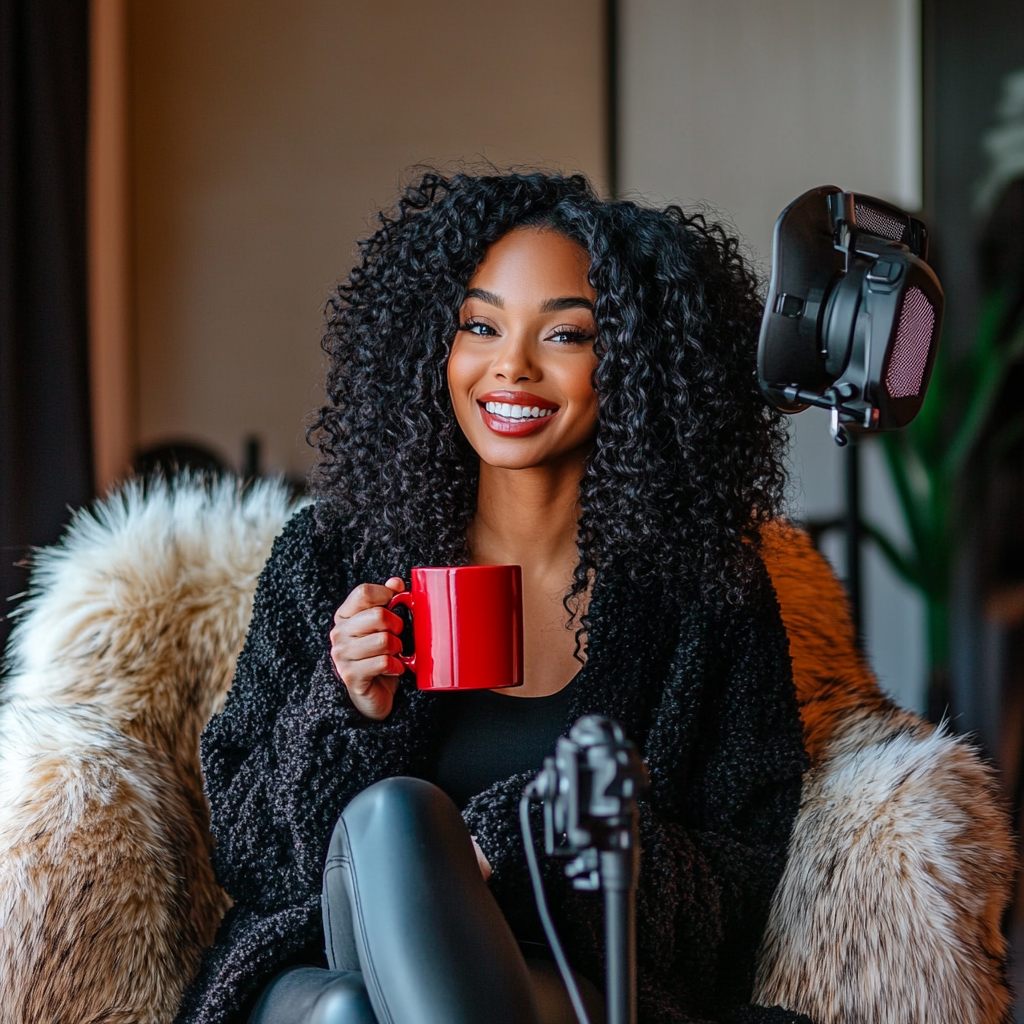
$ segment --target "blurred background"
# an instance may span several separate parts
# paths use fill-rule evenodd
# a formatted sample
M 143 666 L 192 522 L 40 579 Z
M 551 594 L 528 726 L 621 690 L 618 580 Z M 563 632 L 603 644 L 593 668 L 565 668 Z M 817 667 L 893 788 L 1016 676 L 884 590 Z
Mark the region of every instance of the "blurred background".
M 998 765 L 1016 815 L 1024 801 L 1024 375 L 1024 5 L 1018 0 L 624 0 L 453 0 L 429 8 L 404 0 L 0 0 L 0 596 L 9 610 L 25 587 L 24 560 L 32 546 L 54 542 L 70 514 L 132 472 L 172 463 L 290 477 L 300 487 L 312 460 L 303 429 L 321 394 L 320 324 L 323 301 L 352 265 L 354 246 L 416 165 L 556 168 L 587 173 L 603 193 L 706 206 L 728 221 L 767 276 L 774 220 L 805 189 L 827 183 L 894 201 L 925 218 L 948 302 L 942 348 L 925 413 L 903 434 L 836 449 L 823 415 L 809 410 L 792 421 L 791 513 L 808 526 L 855 596 L 865 648 L 883 684 L 900 703 L 971 733 Z

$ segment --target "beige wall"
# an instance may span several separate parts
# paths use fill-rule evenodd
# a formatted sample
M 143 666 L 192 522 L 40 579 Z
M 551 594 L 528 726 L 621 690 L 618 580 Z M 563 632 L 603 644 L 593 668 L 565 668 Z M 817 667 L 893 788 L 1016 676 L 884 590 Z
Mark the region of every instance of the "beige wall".
M 267 468 L 302 472 L 312 459 L 303 439 L 303 421 L 320 399 L 320 310 L 332 284 L 349 271 L 354 239 L 365 232 L 372 211 L 393 200 L 397 182 L 411 163 L 487 159 L 499 165 L 540 164 L 603 173 L 601 0 L 517 0 L 516 4 L 460 0 L 430 7 L 403 0 L 140 0 L 132 5 L 131 57 L 139 440 L 144 445 L 179 437 L 211 444 L 237 465 L 247 433 L 264 439 Z
M 781 209 L 805 189 L 829 182 L 917 208 L 921 200 L 920 0 L 648 0 L 622 0 L 622 175 L 624 187 L 667 199 L 707 201 L 727 213 L 767 270 L 774 222 Z M 923 612 L 919 598 L 892 574 L 875 549 L 868 545 L 864 559 L 865 644 L 884 685 L 906 706 L 922 708 L 924 698 Z M 826 415 L 814 409 L 792 418 L 791 505 L 796 516 L 826 519 L 843 514 L 844 457 L 828 436 Z M 863 452 L 863 509 L 871 519 L 899 533 L 899 512 L 877 445 L 866 443 Z M 833 534 L 826 550 L 844 573 L 842 535 Z
M 920 0 L 688 0 L 622 0 L 622 186 L 684 202 L 705 201 L 724 210 L 762 258 L 769 257 L 773 224 L 780 210 L 800 193 L 820 184 L 834 184 L 918 208 L 921 198 Z

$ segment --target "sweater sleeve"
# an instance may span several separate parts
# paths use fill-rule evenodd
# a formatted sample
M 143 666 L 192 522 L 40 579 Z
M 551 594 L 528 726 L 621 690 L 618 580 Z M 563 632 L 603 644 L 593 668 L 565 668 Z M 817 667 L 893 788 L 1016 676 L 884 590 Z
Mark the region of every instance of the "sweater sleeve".
M 383 723 L 371 722 L 357 711 L 331 668 L 328 636 L 336 606 L 344 598 L 348 584 L 343 560 L 317 551 L 312 515 L 299 513 L 280 536 L 258 585 L 250 629 L 223 712 L 210 721 L 201 738 L 201 751 L 215 845 L 214 864 L 218 880 L 237 904 L 269 914 L 297 905 L 319 893 L 324 852 L 337 817 L 356 791 L 393 772 L 393 751 L 407 749 L 400 735 L 408 730 L 406 693 L 399 689 L 393 714 Z
M 741 1021 L 745 1024 L 808 1024 L 807 1019 L 784 1009 L 747 1006 L 753 982 L 754 961 L 773 892 L 782 873 L 789 836 L 798 807 L 805 757 L 783 633 L 780 644 L 751 617 L 740 615 L 715 629 L 698 658 L 685 653 L 674 659 L 644 751 L 652 777 L 651 799 L 640 802 L 641 868 L 637 891 L 638 996 L 643 1024 L 672 1024 L 692 1020 Z M 532 898 L 515 811 L 528 775 L 500 782 L 466 806 L 465 817 L 493 868 L 492 888 L 500 904 Z M 562 862 L 541 857 L 549 901 L 563 942 L 576 953 L 576 968 L 600 982 L 603 977 L 603 904 L 599 895 L 574 891 L 564 877 Z M 534 836 L 540 845 L 540 807 L 533 810 Z M 681 738 L 689 733 L 691 754 L 682 754 Z M 682 643 L 681 650 L 689 653 L 701 645 Z
M 201 753 L 215 845 L 213 859 L 217 879 L 234 901 L 182 1002 L 178 1024 L 242 1024 L 267 981 L 287 963 L 316 963 L 322 956 L 320 901 L 323 860 L 333 827 L 344 806 L 357 792 L 383 777 L 406 773 L 422 730 L 414 697 L 400 686 L 392 714 L 383 722 L 371 722 L 356 711 L 330 663 L 329 636 L 334 611 L 352 587 L 356 573 L 340 539 L 320 536 L 310 507 L 294 516 L 277 540 L 258 585 L 248 634 L 223 711 L 210 720 L 201 738 Z

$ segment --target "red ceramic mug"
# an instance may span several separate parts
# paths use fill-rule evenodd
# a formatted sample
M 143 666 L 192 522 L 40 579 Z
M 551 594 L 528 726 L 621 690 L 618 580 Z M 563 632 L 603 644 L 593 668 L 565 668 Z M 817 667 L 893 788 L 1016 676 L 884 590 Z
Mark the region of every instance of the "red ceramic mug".
M 415 673 L 419 690 L 439 690 L 500 688 L 523 685 L 523 623 L 521 566 L 515 565 L 497 566 L 432 567 L 412 568 L 412 589 L 398 594 L 388 604 L 390 610 L 402 604 L 412 612 L 415 653 L 409 657 L 398 655 L 405 666 Z

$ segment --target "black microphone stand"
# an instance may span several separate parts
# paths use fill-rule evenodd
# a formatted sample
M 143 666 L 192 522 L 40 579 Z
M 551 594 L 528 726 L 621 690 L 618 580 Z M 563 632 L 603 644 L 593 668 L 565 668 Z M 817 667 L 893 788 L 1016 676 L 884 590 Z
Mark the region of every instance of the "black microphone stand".
M 636 958 L 635 897 L 639 863 L 637 800 L 647 788 L 647 773 L 637 751 L 617 722 L 603 716 L 591 715 L 579 719 L 567 736 L 559 739 L 554 756 L 546 758 L 544 768 L 527 788 L 524 800 L 543 801 L 546 854 L 572 858 L 566 866 L 565 873 L 577 890 L 604 892 L 605 911 L 607 1024 L 636 1024 Z M 580 1020 L 585 1020 L 579 996 L 550 919 L 539 882 L 531 840 L 527 846 L 542 921 Z
M 636 859 L 635 849 L 628 851 L 602 851 L 600 855 L 600 874 L 605 903 L 606 975 L 606 998 L 609 1024 L 637 1024 L 635 984 L 636 970 L 635 917 Z

